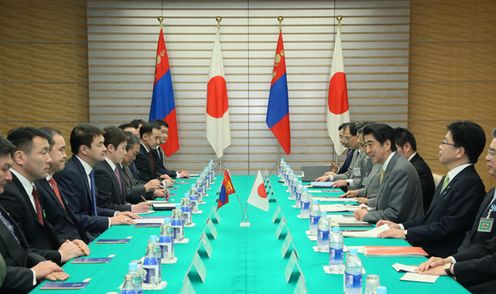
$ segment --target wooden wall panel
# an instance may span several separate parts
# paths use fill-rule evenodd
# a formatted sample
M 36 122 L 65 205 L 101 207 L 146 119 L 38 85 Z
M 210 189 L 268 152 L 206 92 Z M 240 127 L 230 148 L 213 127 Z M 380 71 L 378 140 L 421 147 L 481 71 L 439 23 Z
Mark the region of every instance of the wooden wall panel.
M 492 139 L 490 133 L 496 125 L 495 107 L 496 103 L 496 30 L 496 1 L 461 1 L 437 0 L 433 1 L 411 0 L 410 62 L 409 81 L 408 120 L 409 126 L 416 135 L 420 152 L 436 173 L 445 174 L 447 170 L 438 163 L 438 147 L 446 131 L 446 125 L 455 120 L 465 119 L 475 121 L 483 127 L 488 138 L 487 146 Z M 496 183 L 488 174 L 484 159 L 487 152 L 483 152 L 477 165 L 477 169 L 488 189 Z
M 70 0 L 55 1 L 43 0 L 2 0 L 0 6 L 0 17 L 2 24 L 0 31 L 0 133 L 4 134 L 13 127 L 32 125 L 37 126 L 48 126 L 58 128 L 68 137 L 70 131 L 77 122 L 88 122 L 88 77 L 86 11 L 86 1 Z

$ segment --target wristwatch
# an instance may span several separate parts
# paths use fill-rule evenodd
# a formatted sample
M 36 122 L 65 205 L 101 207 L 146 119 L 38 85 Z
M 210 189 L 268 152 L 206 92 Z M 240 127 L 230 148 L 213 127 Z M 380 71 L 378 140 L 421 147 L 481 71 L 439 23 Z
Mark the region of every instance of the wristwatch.
M 444 269 L 447 275 L 453 278 L 455 278 L 453 271 L 453 264 L 451 263 L 447 263 L 446 265 L 445 263 Z

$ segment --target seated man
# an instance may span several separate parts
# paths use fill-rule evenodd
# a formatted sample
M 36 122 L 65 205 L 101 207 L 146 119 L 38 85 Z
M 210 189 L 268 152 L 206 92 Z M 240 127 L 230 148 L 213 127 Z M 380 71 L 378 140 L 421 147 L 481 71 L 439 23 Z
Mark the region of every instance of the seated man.
M 140 148 L 140 141 L 138 137 L 130 133 L 127 133 L 126 154 L 122 163 L 122 170 L 121 177 L 124 188 L 126 191 L 126 200 L 131 203 L 138 203 L 143 201 L 143 197 L 147 200 L 152 200 L 158 197 L 164 197 L 166 192 L 162 189 L 160 180 L 156 179 L 151 180 L 144 184 L 139 183 L 133 176 L 130 166 L 132 165 Z
M 168 136 L 168 124 L 164 121 L 160 120 L 156 120 L 152 122 L 160 127 L 160 133 L 159 144 L 155 148 L 155 152 L 157 167 L 159 174 L 168 176 L 171 178 L 189 178 L 189 172 L 184 170 L 178 171 L 170 170 L 165 167 L 165 155 L 162 146 L 166 143 Z
M 402 156 L 408 159 L 415 168 L 419 176 L 421 182 L 423 199 L 424 213 L 426 213 L 429 207 L 433 197 L 435 186 L 432 173 L 430 168 L 417 151 L 416 141 L 414 136 L 409 130 L 399 127 L 395 129 L 395 137 L 397 148 L 397 152 Z
M 0 253 L 5 262 L 5 276 L 0 288 L 0 293 L 26 293 L 33 289 L 39 281 L 44 279 L 55 280 L 65 280 L 69 276 L 55 263 L 47 260 L 39 254 L 42 250 L 38 250 L 38 253 L 30 249 L 21 231 L 0 204 Z M 10 170 L 12 163 L 12 156 L 15 151 L 15 147 L 6 139 L 0 136 L 0 198 L 3 193 L 5 185 L 13 179 Z
M 363 220 L 371 223 L 375 223 L 381 219 L 390 220 L 394 222 L 403 222 L 414 218 L 423 216 L 423 211 L 420 181 L 418 175 L 412 165 L 404 158 L 400 156 L 395 152 L 396 148 L 394 135 L 394 131 L 390 126 L 383 124 L 369 124 L 364 129 L 364 138 L 366 147 L 366 151 L 374 164 L 382 164 L 380 175 L 380 186 L 376 206 L 371 208 L 361 207 L 355 211 L 355 217 L 359 220 Z
M 51 160 L 49 153 L 49 141 L 51 138 L 44 132 L 38 129 L 30 127 L 24 127 L 11 130 L 9 133 L 8 138 L 15 147 L 15 151 L 11 170 L 12 174 L 12 181 L 6 184 L 3 195 L 0 198 L 0 202 L 5 209 L 20 228 L 26 238 L 28 244 L 34 248 L 52 251 L 52 255 L 45 257 L 59 263 L 63 263 L 72 258 L 87 254 L 89 250 L 86 244 L 78 239 L 70 241 L 60 238 L 46 218 L 46 214 L 41 204 L 37 187 L 34 186 L 34 181 L 47 177 Z
M 483 183 L 476 171 L 474 166 L 483 150 L 485 145 L 485 136 L 482 128 L 473 122 L 465 121 L 459 121 L 450 124 L 446 135 L 439 148 L 439 162 L 448 169 L 448 173 L 436 190 L 433 200 L 427 212 L 423 217 L 414 219 L 398 224 L 388 221 L 379 221 L 378 225 L 388 223 L 391 229 L 381 233 L 378 237 L 389 238 L 404 238 L 414 246 L 420 246 L 430 255 L 444 257 L 454 254 L 464 238 L 466 231 L 470 229 L 485 192 Z
M 35 181 L 35 186 L 37 187 L 41 204 L 45 212 L 45 216 L 48 221 L 53 227 L 60 239 L 65 240 L 75 240 L 80 239 L 86 242 L 90 242 L 93 238 L 87 231 L 83 230 L 68 207 L 66 200 L 61 193 L 57 183 L 53 177 L 54 174 L 63 170 L 67 159 L 65 150 L 66 146 L 64 138 L 59 131 L 51 128 L 42 128 L 41 130 L 46 132 L 51 138 L 50 153 L 51 161 L 49 164 L 49 174 L 46 178 Z
M 126 200 L 126 191 L 122 182 L 121 175 L 121 164 L 126 153 L 127 136 L 122 130 L 116 127 L 110 127 L 105 129 L 104 138 L 104 144 L 106 148 L 104 160 L 96 163 L 94 167 L 95 175 L 95 180 L 97 191 L 97 206 L 103 208 L 107 208 L 119 211 L 130 211 L 134 213 L 148 212 L 150 204 L 146 202 L 130 205 Z
M 135 214 L 127 211 L 123 212 L 98 207 L 96 203 L 96 191 L 93 166 L 99 161 L 105 160 L 105 149 L 103 131 L 93 125 L 85 124 L 79 124 L 72 130 L 70 138 L 71 151 L 73 155 L 66 164 L 64 170 L 55 175 L 61 193 L 66 199 L 68 205 L 76 219 L 83 229 L 97 235 L 112 225 L 121 224 L 134 224 L 133 219 L 138 217 Z

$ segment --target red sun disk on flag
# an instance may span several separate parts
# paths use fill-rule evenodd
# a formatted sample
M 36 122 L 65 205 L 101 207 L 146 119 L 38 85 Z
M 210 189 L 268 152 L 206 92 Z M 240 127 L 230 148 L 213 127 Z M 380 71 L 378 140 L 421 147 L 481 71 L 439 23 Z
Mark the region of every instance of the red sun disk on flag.
M 264 186 L 262 182 L 258 187 L 257 191 L 259 196 L 262 198 L 267 198 L 267 194 Z
M 328 105 L 330 113 L 338 114 L 342 114 L 349 110 L 347 89 L 346 78 L 346 74 L 343 72 L 338 72 L 333 75 L 330 81 L 329 94 L 329 98 L 328 96 L 329 101 Z
M 225 79 L 221 76 L 215 76 L 209 80 L 207 87 L 208 87 L 207 92 L 207 113 L 212 117 L 217 118 L 221 118 L 228 109 L 228 98 L 226 90 L 226 83 Z M 221 97 L 221 99 L 218 98 Z

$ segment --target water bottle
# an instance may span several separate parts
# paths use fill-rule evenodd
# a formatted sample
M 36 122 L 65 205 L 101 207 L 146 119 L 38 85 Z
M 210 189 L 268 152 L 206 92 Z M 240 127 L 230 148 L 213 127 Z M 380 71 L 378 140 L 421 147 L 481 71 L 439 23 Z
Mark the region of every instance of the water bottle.
M 309 226 L 310 234 L 312 235 L 316 235 L 317 233 L 317 229 L 318 223 L 320 219 L 321 213 L 319 204 L 318 200 L 313 200 L 310 209 L 310 222 Z
M 304 188 L 301 198 L 300 217 L 304 218 L 308 218 L 309 216 L 310 204 L 310 200 L 311 200 L 310 196 L 306 190 Z
M 321 250 L 327 250 L 329 247 L 329 233 L 330 235 L 329 228 L 329 223 L 327 219 L 327 215 L 326 212 L 323 212 L 318 222 L 317 235 L 317 245 L 320 251 Z
M 299 180 L 296 186 L 295 199 L 295 206 L 296 208 L 300 208 L 301 206 L 301 197 L 303 189 L 303 186 L 301 182 Z
M 141 273 L 139 270 L 137 262 L 132 262 L 130 263 L 129 264 L 129 270 L 128 275 L 130 275 L 132 279 L 132 281 L 136 294 L 140 294 L 143 292 L 142 285 L 143 282 Z M 125 288 L 124 289 L 125 283 L 122 290 L 126 289 Z
M 294 200 L 296 199 L 296 188 L 298 184 L 298 180 L 297 176 L 293 173 L 290 177 L 290 183 L 291 183 L 289 187 L 291 199 Z
M 159 262 L 154 252 L 154 248 L 153 244 L 148 244 L 146 255 L 144 259 L 143 264 L 144 275 L 143 284 L 153 286 L 157 286 L 159 283 Z
M 193 213 L 197 213 L 198 211 L 198 196 L 187 192 L 183 195 L 188 198 L 189 198 L 191 205 L 191 212 Z
M 182 241 L 184 238 L 184 231 L 182 219 L 182 212 L 178 209 L 177 208 L 173 210 L 172 215 L 171 222 L 171 226 L 173 230 L 174 236 L 174 240 L 177 241 Z
M 342 273 L 343 265 L 343 237 L 339 227 L 333 227 L 330 235 L 329 246 L 329 268 L 332 273 Z
M 132 276 L 129 274 L 128 273 L 125 277 L 125 279 L 122 287 L 121 294 L 137 294 L 137 292 L 135 288 L 132 280 Z
M 168 223 L 164 223 L 161 228 L 161 231 L 158 244 L 160 247 L 160 255 L 161 261 L 169 261 L 173 259 L 174 257 L 174 248 L 173 250 L 174 243 L 174 239 L 171 225 Z
M 150 246 L 150 244 L 153 245 L 153 252 L 158 261 L 159 264 L 158 269 L 158 279 L 160 283 L 161 281 L 161 265 L 160 267 L 161 261 L 161 249 L 158 243 L 159 239 L 160 238 L 156 235 L 150 235 L 148 243 Z
M 185 225 L 190 225 L 192 224 L 192 220 L 191 205 L 189 199 L 185 197 L 181 201 L 181 208 L 182 214 L 184 221 Z
M 349 250 L 347 258 L 345 267 L 344 280 L 344 294 L 362 294 L 362 264 L 357 254 L 357 249 L 353 248 Z

